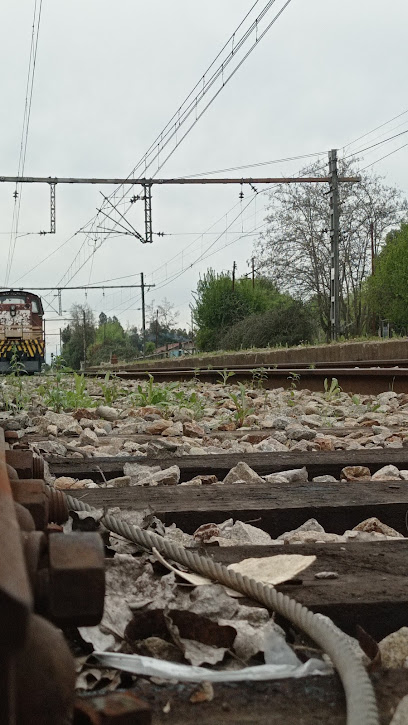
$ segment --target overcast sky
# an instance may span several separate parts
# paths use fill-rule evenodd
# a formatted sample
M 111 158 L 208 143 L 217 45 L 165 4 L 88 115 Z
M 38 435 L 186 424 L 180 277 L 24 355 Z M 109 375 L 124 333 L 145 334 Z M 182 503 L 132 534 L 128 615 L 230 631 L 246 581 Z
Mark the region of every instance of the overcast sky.
M 250 8 L 255 0 L 143 0 L 43 0 L 25 168 L 25 175 L 44 176 L 126 177 L 172 116 Z M 324 163 L 329 148 L 341 148 L 407 109 L 406 89 L 408 4 L 403 0 L 393 0 L 387 4 L 378 0 L 293 0 L 159 173 L 160 177 L 183 176 L 317 152 Z M 135 274 L 122 284 L 139 283 L 139 272 L 144 271 L 145 281 L 157 284 L 146 296 L 147 303 L 167 298 L 179 309 L 181 325 L 189 325 L 189 303 L 199 277 L 209 266 L 228 271 L 236 260 L 239 275 L 247 273 L 253 242 L 264 222 L 266 196 L 244 188 L 244 200 L 239 199 L 240 186 L 153 187 L 153 230 L 167 235 L 154 238 L 154 245 L 143 245 L 133 237 L 111 235 L 69 283 L 80 285 Z M 57 284 L 70 266 L 84 241 L 84 233 L 75 234 L 94 214 L 111 187 L 57 186 L 57 235 L 38 236 L 37 231 L 49 229 L 49 190 L 47 185 L 24 186 L 18 233 L 10 278 L 11 285 L 27 288 Z M 1 130 L 0 139 L 0 175 L 17 175 L 33 15 L 34 0 L 3 0 L 0 27 Z M 140 290 L 89 292 L 86 300 L 95 310 L 117 315 L 124 325 L 141 325 Z M 407 147 L 374 165 L 373 169 L 408 194 Z M 14 203 L 12 184 L 0 184 L 0 225 L 4 283 Z M 306 162 L 299 160 L 229 172 L 229 176 L 267 176 L 296 175 Z M 408 129 L 408 113 L 346 149 L 348 153 Z M 364 164 L 373 162 L 408 141 L 405 135 L 364 154 Z M 143 205 L 134 204 L 127 218 L 143 234 Z M 73 302 L 85 302 L 84 292 L 63 292 L 63 308 L 68 311 Z M 92 253 L 93 241 L 88 238 L 73 271 Z M 32 271 L 33 267 L 73 235 L 72 240 Z M 284 4 L 278 0 L 266 16 L 269 21 Z M 249 19 L 254 19 L 267 2 L 259 0 Z M 57 332 L 63 321 L 47 324 L 49 334 Z M 49 351 L 55 348 L 58 336 L 48 337 Z M 57 308 L 56 299 L 48 294 L 47 300 Z M 48 307 L 47 319 L 58 317 Z

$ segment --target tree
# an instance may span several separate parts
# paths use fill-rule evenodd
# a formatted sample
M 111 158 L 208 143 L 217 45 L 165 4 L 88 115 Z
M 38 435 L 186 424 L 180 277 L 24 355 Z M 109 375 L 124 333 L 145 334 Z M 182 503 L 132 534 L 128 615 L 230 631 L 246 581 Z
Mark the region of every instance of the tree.
M 276 287 L 271 281 L 262 278 L 255 281 L 254 288 L 250 279 L 237 279 L 233 290 L 231 277 L 224 273 L 218 274 L 210 268 L 203 277 L 199 280 L 196 291 L 193 295 L 194 299 L 194 304 L 192 308 L 194 321 L 197 327 L 196 338 L 198 347 L 203 350 L 213 350 L 220 346 L 223 337 L 229 328 L 252 313 L 262 312 L 280 303 L 286 297 L 280 295 Z
M 93 312 L 88 305 L 83 305 L 75 304 L 70 311 L 71 322 L 67 327 L 62 330 L 61 336 L 63 345 L 61 354 L 67 365 L 75 370 L 80 369 L 80 362 L 84 360 L 85 349 L 95 340 L 95 324 Z
M 330 333 L 330 269 L 329 208 L 327 190 L 323 184 L 277 185 L 270 193 L 267 219 L 268 229 L 254 245 L 258 268 L 268 275 L 280 288 L 306 300 L 316 297 L 320 324 L 328 340 Z M 362 284 L 371 271 L 371 252 L 370 225 L 373 225 L 375 248 L 380 248 L 386 233 L 403 219 L 408 207 L 399 190 L 384 185 L 380 177 L 359 171 L 355 160 L 339 160 L 339 175 L 352 176 L 361 176 L 361 183 L 340 183 L 340 309 L 343 334 L 361 334 L 365 321 L 365 312 L 363 307 Z M 318 175 L 322 164 L 316 163 L 302 170 L 301 175 Z
M 408 224 L 403 222 L 399 230 L 394 230 L 387 235 L 386 243 L 375 262 L 375 273 L 367 281 L 366 288 L 368 305 L 371 313 L 376 317 L 377 321 L 384 319 L 390 320 L 395 330 L 399 332 L 406 332 L 408 328 Z
M 186 330 L 180 328 L 176 329 L 175 325 L 180 314 L 175 310 L 174 305 L 170 302 L 165 297 L 161 304 L 155 305 L 154 300 L 147 308 L 147 314 L 148 324 L 146 330 L 146 339 L 151 342 L 157 347 L 170 343 L 185 341 L 189 339 Z
M 120 360 L 128 361 L 136 358 L 141 348 L 141 343 L 136 327 L 129 331 L 125 331 L 116 316 L 107 318 L 102 312 L 99 316 L 100 324 L 96 331 L 94 343 L 88 348 L 88 358 L 90 364 L 95 365 L 109 361 L 114 352 Z

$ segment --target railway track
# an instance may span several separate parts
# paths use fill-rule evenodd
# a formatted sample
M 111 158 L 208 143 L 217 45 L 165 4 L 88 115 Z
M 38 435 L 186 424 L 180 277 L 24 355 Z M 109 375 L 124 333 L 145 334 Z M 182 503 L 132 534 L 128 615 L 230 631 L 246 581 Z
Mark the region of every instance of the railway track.
M 389 390 L 399 393 L 408 391 L 408 360 L 391 361 L 384 360 L 380 361 L 345 361 L 319 363 L 306 365 L 300 363 L 263 367 L 234 366 L 227 370 L 234 375 L 228 381 L 233 383 L 253 381 L 262 381 L 263 387 L 270 389 L 280 387 L 288 387 L 292 381 L 298 389 L 305 389 L 322 392 L 325 380 L 337 379 L 340 386 L 344 391 L 362 394 L 376 394 Z M 217 383 L 222 382 L 222 371 L 208 367 L 194 368 L 189 367 L 181 368 L 149 367 L 143 368 L 129 365 L 109 367 L 110 373 L 124 380 L 143 379 L 153 375 L 156 382 L 183 382 L 195 380 L 202 382 Z M 87 368 L 85 375 L 92 377 L 105 377 L 106 369 Z
M 230 517 L 257 525 L 274 537 L 295 528 L 310 518 L 316 518 L 328 532 L 341 533 L 373 515 L 403 534 L 407 535 L 408 481 L 371 481 L 329 484 L 318 483 L 214 485 L 191 488 L 182 486 L 106 488 L 69 491 L 72 495 L 98 509 L 112 507 L 158 517 L 167 526 L 174 524 L 190 535 L 203 523 L 219 523 Z M 295 579 L 277 586 L 278 591 L 290 596 L 313 611 L 327 615 L 346 633 L 355 636 L 357 624 L 378 640 L 408 624 L 408 583 L 406 575 L 408 539 L 376 541 L 343 544 L 329 543 L 300 544 L 293 552 L 316 556 L 315 563 Z M 306 725 L 327 722 L 344 725 L 345 714 L 340 685 L 335 678 L 306 677 L 302 680 L 240 685 L 239 690 L 232 684 L 214 685 L 214 700 L 206 704 L 199 714 L 203 725 L 211 725 L 215 722 L 242 724 L 252 722 L 261 725 L 296 725 L 300 720 Z M 220 479 L 241 459 L 260 475 L 306 465 L 309 477 L 329 473 L 338 476 L 343 465 L 367 465 L 373 473 L 389 462 L 401 468 L 408 468 L 408 450 L 383 450 L 241 454 L 227 454 L 144 459 L 134 458 L 135 462 L 166 468 L 176 463 L 181 468 L 181 482 L 199 473 L 217 475 Z M 141 679 L 136 686 L 136 692 L 151 704 L 155 723 L 192 724 L 197 715 L 190 710 L 193 685 L 164 683 L 158 685 Z M 91 478 L 101 482 L 123 474 L 124 463 L 133 461 L 131 457 L 95 457 L 86 461 L 48 457 L 50 470 L 55 475 Z M 200 552 L 225 565 L 249 558 L 288 553 L 288 544 L 268 546 L 229 546 L 225 548 L 203 545 Z M 383 723 L 389 723 L 389 713 L 408 692 L 408 682 L 398 670 L 376 679 L 376 689 Z M 316 577 L 322 571 L 336 572 L 336 579 L 322 579 Z M 170 701 L 171 708 L 165 716 L 162 711 Z
M 358 624 L 377 641 L 408 624 L 408 581 L 406 575 L 406 562 L 408 554 L 408 480 L 379 480 L 324 483 L 310 482 L 313 477 L 330 474 L 338 479 L 344 466 L 367 466 L 372 474 L 391 463 L 401 470 L 408 470 L 408 448 L 394 448 L 320 451 L 226 452 L 198 455 L 172 455 L 170 440 L 157 456 L 103 455 L 104 445 L 123 440 L 145 443 L 157 441 L 160 436 L 144 434 L 120 435 L 104 435 L 92 455 L 85 451 L 83 457 L 45 455 L 52 475 L 91 480 L 101 484 L 124 475 L 124 464 L 135 463 L 166 469 L 177 464 L 180 470 L 180 484 L 198 476 L 216 477 L 220 483 L 197 486 L 137 486 L 70 489 L 69 494 L 81 502 L 101 510 L 118 507 L 123 512 L 160 519 L 165 526 L 175 525 L 190 535 L 203 524 L 218 524 L 230 518 L 258 526 L 274 539 L 314 517 L 328 533 L 341 534 L 368 518 L 375 517 L 404 536 L 400 539 L 335 543 L 248 545 L 222 547 L 202 544 L 198 552 L 225 566 L 249 558 L 297 553 L 316 556 L 315 562 L 300 575 L 275 588 L 317 613 L 325 614 L 346 633 L 355 636 Z M 314 677 L 300 680 L 214 685 L 214 698 L 195 707 L 191 700 L 196 690 L 195 685 L 139 679 L 133 690 L 151 706 L 150 719 L 140 721 L 156 725 L 194 725 L 198 716 L 204 725 L 232 724 L 315 725 L 327 722 L 344 725 L 346 719 L 343 690 L 337 677 Z M 265 387 L 282 385 L 287 388 L 289 373 L 295 371 L 300 377 L 296 387 L 312 387 L 309 381 L 314 378 L 317 390 L 322 391 L 324 378 L 337 377 L 341 386 L 358 394 L 382 392 L 389 386 L 399 393 L 408 391 L 408 366 L 394 367 L 391 360 L 379 368 L 344 365 L 340 371 L 334 364 L 313 368 L 281 366 L 266 371 Z M 395 670 L 374 678 L 382 725 L 388 725 L 391 713 L 401 698 L 408 694 L 406 671 Z M 309 482 L 222 484 L 226 474 L 242 460 L 260 476 L 306 466 Z M 218 371 L 203 369 L 199 371 L 187 368 L 182 370 L 151 370 L 156 382 L 172 379 L 165 374 L 220 383 Z M 250 434 L 260 440 L 274 435 L 274 428 L 257 430 L 213 431 L 204 438 L 236 441 Z M 369 425 L 320 427 L 318 433 L 342 438 L 352 432 L 368 434 L 373 431 Z M 240 365 L 230 383 L 253 379 L 253 370 Z M 19 439 L 16 446 L 34 445 L 45 438 L 39 433 L 31 433 Z M 141 378 L 140 370 L 117 370 L 118 377 Z M 60 434 L 57 440 L 63 443 L 76 436 Z M 336 576 L 330 579 L 318 578 L 322 572 L 332 572 Z M 289 631 L 288 622 L 279 617 L 277 621 Z M 348 387 L 347 380 L 354 381 L 355 387 Z

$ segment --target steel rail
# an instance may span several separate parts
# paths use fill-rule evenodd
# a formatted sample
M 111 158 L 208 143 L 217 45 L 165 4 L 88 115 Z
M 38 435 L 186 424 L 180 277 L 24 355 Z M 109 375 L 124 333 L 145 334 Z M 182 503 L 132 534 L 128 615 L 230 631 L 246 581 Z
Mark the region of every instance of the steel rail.
M 399 393 L 408 393 L 408 367 L 371 367 L 367 368 L 343 367 L 302 368 L 290 366 L 283 368 L 262 369 L 262 378 L 260 382 L 264 388 L 288 387 L 291 382 L 296 389 L 307 389 L 318 392 L 323 390 L 325 381 L 336 378 L 340 387 L 347 392 L 351 391 L 355 393 L 376 394 L 390 390 Z M 154 371 L 154 377 L 156 382 L 197 380 L 203 382 L 220 383 L 223 377 L 217 369 L 184 369 L 174 368 L 170 369 L 162 368 Z M 257 368 L 241 368 L 231 367 L 227 370 L 234 375 L 227 381 L 233 385 L 238 382 L 251 381 L 256 381 Z M 117 370 L 113 367 L 109 370 L 120 379 L 134 380 L 147 378 L 153 373 L 148 369 Z M 87 369 L 84 374 L 91 377 L 105 377 L 107 369 L 98 371 Z

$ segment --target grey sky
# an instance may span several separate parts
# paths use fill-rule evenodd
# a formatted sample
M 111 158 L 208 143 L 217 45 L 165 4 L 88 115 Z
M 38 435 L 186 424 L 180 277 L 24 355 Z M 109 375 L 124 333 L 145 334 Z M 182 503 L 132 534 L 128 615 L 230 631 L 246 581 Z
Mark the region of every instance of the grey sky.
M 140 0 L 43 0 L 42 13 L 25 174 L 29 175 L 88 176 L 126 176 L 207 68 L 254 0 L 152 0 L 148 3 Z M 320 151 L 325 162 L 327 149 L 342 146 L 407 109 L 406 86 L 408 5 L 402 0 L 385 3 L 375 0 L 294 0 L 164 167 L 159 176 L 180 176 Z M 131 237 L 110 237 L 99 250 L 70 284 L 83 284 L 145 271 L 146 281 L 158 284 L 150 293 L 146 301 L 168 298 L 178 307 L 182 324 L 189 323 L 188 306 L 199 275 L 209 267 L 228 270 L 236 259 L 239 274 L 245 274 L 256 231 L 264 221 L 266 195 L 260 195 L 244 210 L 254 195 L 247 187 L 241 206 L 238 186 L 224 187 L 153 187 L 153 229 L 172 236 L 156 237 L 153 246 L 142 245 Z M 61 187 L 57 187 L 57 235 L 49 236 L 28 235 L 17 239 L 10 283 L 30 287 L 56 284 L 70 265 L 84 238 L 79 233 L 58 253 L 17 282 L 21 276 L 80 228 L 102 203 L 98 187 Z M 34 0 L 5 1 L 2 5 L 0 36 L 2 107 L 0 145 L 0 175 L 15 175 L 17 171 Z M 88 301 L 97 313 L 117 314 L 123 324 L 141 324 L 139 291 L 126 290 L 122 292 L 88 293 Z M 26 186 L 23 190 L 19 230 L 21 234 L 49 228 L 49 192 L 46 186 Z M 372 167 L 394 185 L 408 193 L 407 148 Z M 12 185 L 0 185 L 0 240 L 5 267 L 13 208 Z M 305 162 L 297 161 L 234 172 L 235 176 L 296 174 Z M 356 149 L 408 129 L 408 113 L 350 148 Z M 172 283 L 171 278 L 201 256 L 217 236 L 202 233 L 210 229 L 220 235 L 238 214 L 238 219 L 207 253 L 225 248 L 191 267 Z M 365 154 L 365 165 L 408 141 L 408 134 Z M 128 219 L 143 232 L 142 205 L 134 205 Z M 66 292 L 63 296 L 64 309 L 84 300 L 83 292 Z M 48 324 L 48 332 L 56 332 L 61 323 Z M 54 346 L 58 337 L 49 337 L 49 346 Z M 264 0 L 255 7 L 258 12 L 266 4 Z M 277 0 L 275 13 L 283 2 Z

